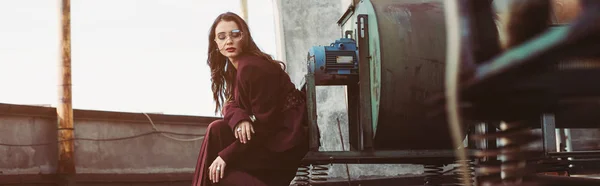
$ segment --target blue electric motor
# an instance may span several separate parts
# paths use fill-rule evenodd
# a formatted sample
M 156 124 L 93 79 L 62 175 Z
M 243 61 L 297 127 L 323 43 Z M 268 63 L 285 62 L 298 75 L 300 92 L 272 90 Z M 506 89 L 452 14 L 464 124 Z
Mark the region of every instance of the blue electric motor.
M 355 81 L 358 76 L 358 61 L 357 56 L 358 52 L 356 42 L 350 38 L 340 38 L 329 46 L 313 46 L 309 51 L 307 59 L 308 67 L 308 73 L 315 75 L 315 84 L 319 85 L 332 84 L 343 85 L 347 81 Z

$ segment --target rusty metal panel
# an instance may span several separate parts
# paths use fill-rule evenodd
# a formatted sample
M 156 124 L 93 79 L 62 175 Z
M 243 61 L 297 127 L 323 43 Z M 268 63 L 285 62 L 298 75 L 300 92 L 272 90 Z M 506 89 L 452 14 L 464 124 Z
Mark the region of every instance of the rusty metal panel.
M 443 91 L 444 85 L 446 42 L 446 34 L 443 1 L 439 0 L 418 1 L 414 0 L 380 0 L 373 2 L 378 17 L 379 23 L 381 66 L 381 97 L 378 128 L 375 143 L 378 148 L 391 149 L 444 149 L 453 147 L 450 138 L 446 122 L 442 120 L 435 121 L 426 117 L 427 109 L 424 101 L 430 96 Z
M 444 83 L 446 40 L 445 23 L 442 0 L 373 0 L 360 2 L 354 16 L 365 14 L 369 15 L 369 57 L 371 68 L 370 72 L 371 80 L 371 93 L 373 109 L 374 147 L 379 150 L 388 149 L 445 149 L 452 148 L 446 123 L 442 120 L 434 121 L 430 118 L 426 117 L 427 111 L 425 100 L 430 96 L 443 91 Z M 351 24 L 357 22 L 355 18 L 342 27 L 348 31 Z
M 443 0 L 371 0 L 361 2 L 357 7 L 352 19 L 342 26 L 343 31 L 354 29 L 354 38 L 358 34 L 355 25 L 357 15 L 364 14 L 369 15 L 369 57 L 371 68 L 370 72 L 371 80 L 371 93 L 373 109 L 373 116 L 374 144 L 376 149 L 443 149 L 452 147 L 446 122 L 440 118 L 436 120 L 426 117 L 427 109 L 424 102 L 434 94 L 443 92 L 444 84 L 446 45 L 446 34 Z M 554 0 L 554 14 L 556 23 L 567 23 L 574 19 L 579 13 L 579 3 L 575 0 Z M 499 16 L 499 27 L 502 27 L 504 13 L 507 6 L 495 6 Z M 494 0 L 495 4 L 507 4 L 511 0 Z

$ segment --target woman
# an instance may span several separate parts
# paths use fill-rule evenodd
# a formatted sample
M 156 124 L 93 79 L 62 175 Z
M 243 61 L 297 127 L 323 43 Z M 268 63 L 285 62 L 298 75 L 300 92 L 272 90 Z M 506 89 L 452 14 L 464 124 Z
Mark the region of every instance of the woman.
M 247 24 L 236 14 L 228 12 L 217 17 L 212 26 L 209 34 L 208 63 L 211 69 L 213 98 L 216 103 L 215 112 L 221 108 L 224 115 L 224 119 L 212 122 L 209 126 L 202 145 L 194 177 L 193 185 L 210 185 L 214 183 L 221 185 L 288 185 L 294 177 L 301 160 L 308 150 L 307 137 L 304 128 L 306 113 L 303 94 L 295 88 L 289 77 L 277 62 L 259 49 L 250 34 Z

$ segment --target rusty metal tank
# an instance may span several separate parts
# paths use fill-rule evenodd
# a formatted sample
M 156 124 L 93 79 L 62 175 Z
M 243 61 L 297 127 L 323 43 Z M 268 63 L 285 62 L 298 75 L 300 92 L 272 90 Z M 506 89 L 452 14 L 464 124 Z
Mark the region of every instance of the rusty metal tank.
M 373 134 L 373 147 L 378 150 L 409 149 L 449 149 L 453 147 L 449 135 L 449 130 L 443 118 L 435 120 L 427 117 L 428 110 L 425 103 L 426 99 L 430 96 L 443 91 L 444 83 L 446 43 L 446 37 L 443 0 L 362 0 L 338 22 L 342 29 L 342 33 L 352 32 L 354 38 L 361 37 L 361 30 L 357 30 L 358 15 L 368 16 L 368 58 L 370 66 L 370 74 Z
M 369 61 L 370 90 L 373 143 L 374 148 L 380 150 L 409 149 L 448 149 L 453 148 L 450 138 L 449 131 L 445 118 L 432 118 L 427 116 L 431 110 L 426 105 L 426 100 L 432 96 L 443 92 L 444 86 L 446 47 L 446 27 L 443 0 L 361 0 L 354 3 L 338 23 L 341 27 L 342 36 L 351 35 L 353 39 L 358 40 L 364 32 L 358 23 L 364 23 L 360 19 L 366 17 L 368 40 L 368 46 L 356 46 L 360 49 L 368 48 L 368 57 L 364 59 Z M 579 12 L 577 0 L 553 0 L 556 23 L 566 23 L 573 19 Z M 494 7 L 502 20 L 508 4 L 512 0 L 494 0 Z M 500 28 L 503 20 L 498 21 Z

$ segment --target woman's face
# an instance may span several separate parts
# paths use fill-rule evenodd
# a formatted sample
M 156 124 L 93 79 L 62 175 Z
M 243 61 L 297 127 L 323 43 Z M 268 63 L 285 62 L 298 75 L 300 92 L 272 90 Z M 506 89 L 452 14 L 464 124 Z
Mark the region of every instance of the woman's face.
M 217 25 L 215 29 L 215 36 L 214 41 L 216 42 L 219 52 L 223 55 L 231 60 L 234 59 L 242 53 L 242 42 L 243 34 L 236 23 L 233 21 L 220 21 Z

